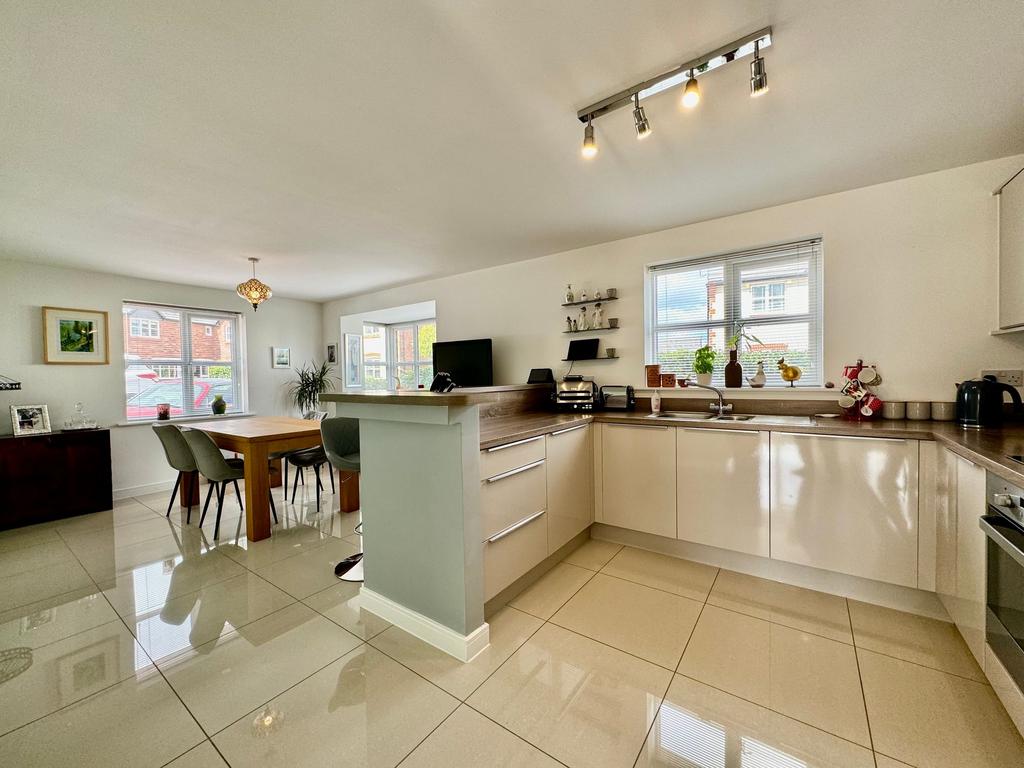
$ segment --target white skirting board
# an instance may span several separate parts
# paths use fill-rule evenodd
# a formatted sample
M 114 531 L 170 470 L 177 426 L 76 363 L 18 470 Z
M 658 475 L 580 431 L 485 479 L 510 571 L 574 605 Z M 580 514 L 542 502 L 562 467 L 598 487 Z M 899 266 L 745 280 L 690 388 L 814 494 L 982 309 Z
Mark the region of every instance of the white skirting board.
M 374 614 L 429 644 L 464 662 L 469 662 L 489 646 L 489 624 L 484 623 L 470 634 L 464 635 L 430 618 L 397 603 L 363 586 L 360 590 L 359 597 L 360 607 Z

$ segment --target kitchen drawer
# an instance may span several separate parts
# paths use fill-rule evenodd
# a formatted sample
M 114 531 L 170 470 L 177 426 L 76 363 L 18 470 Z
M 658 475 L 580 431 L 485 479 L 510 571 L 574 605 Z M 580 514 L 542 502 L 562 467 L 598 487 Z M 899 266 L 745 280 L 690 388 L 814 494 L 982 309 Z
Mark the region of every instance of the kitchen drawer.
M 482 481 L 480 494 L 481 508 L 481 526 L 482 538 L 487 539 L 511 525 L 539 511 L 546 509 L 546 460 L 541 458 L 530 464 L 512 469 Z
M 484 600 L 487 601 L 543 560 L 547 555 L 547 527 L 546 514 L 542 512 L 532 519 L 524 518 L 529 521 L 508 533 L 499 533 L 494 539 L 483 542 L 484 590 Z
M 480 479 L 483 480 L 508 471 L 537 461 L 545 457 L 545 438 L 543 435 L 480 451 Z

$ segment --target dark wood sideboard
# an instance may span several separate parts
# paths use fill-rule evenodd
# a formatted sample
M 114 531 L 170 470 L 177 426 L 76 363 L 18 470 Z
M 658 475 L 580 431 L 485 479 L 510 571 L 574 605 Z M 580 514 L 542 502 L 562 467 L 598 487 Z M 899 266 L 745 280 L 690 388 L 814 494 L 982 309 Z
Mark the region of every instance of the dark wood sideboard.
M 112 491 L 110 433 L 108 429 L 95 429 L 19 437 L 0 437 L 0 530 L 18 527 L 112 508 Z

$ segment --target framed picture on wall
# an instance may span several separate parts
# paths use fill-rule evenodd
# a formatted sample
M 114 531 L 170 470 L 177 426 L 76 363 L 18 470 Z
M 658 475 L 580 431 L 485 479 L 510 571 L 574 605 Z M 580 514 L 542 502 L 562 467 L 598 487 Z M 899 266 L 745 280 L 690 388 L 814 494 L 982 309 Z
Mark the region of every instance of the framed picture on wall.
M 109 345 L 108 312 L 44 306 L 42 310 L 43 320 L 43 350 L 44 362 L 48 364 L 90 364 L 103 365 L 109 363 Z
M 272 367 L 276 369 L 286 369 L 291 367 L 290 348 L 286 348 L 272 347 Z
M 51 432 L 47 405 L 11 405 L 10 409 L 14 436 L 21 436 L 47 434 Z
M 363 386 L 363 356 L 362 335 L 345 333 L 344 338 L 344 387 L 349 388 L 359 388 Z
M 327 362 L 333 364 L 337 364 L 337 345 L 333 344 L 329 344 L 327 347 Z

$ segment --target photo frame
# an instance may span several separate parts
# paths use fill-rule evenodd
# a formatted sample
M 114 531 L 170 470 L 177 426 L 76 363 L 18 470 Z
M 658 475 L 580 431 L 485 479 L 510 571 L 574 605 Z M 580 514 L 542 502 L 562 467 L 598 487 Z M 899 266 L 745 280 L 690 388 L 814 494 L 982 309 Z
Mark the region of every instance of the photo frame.
M 11 405 L 10 410 L 13 428 L 13 434 L 17 437 L 34 435 L 49 434 L 51 429 L 47 405 Z
M 276 369 L 286 369 L 291 368 L 291 361 L 290 348 L 272 347 L 272 367 Z
M 44 306 L 42 310 L 43 328 L 43 356 L 45 364 L 68 364 L 101 365 L 109 364 L 109 319 L 106 311 Z
M 349 388 L 361 388 L 364 382 L 363 373 L 363 335 L 345 333 L 344 338 L 344 387 Z
M 327 362 L 332 364 L 336 364 L 338 362 L 337 357 L 337 345 L 333 344 L 327 344 Z

